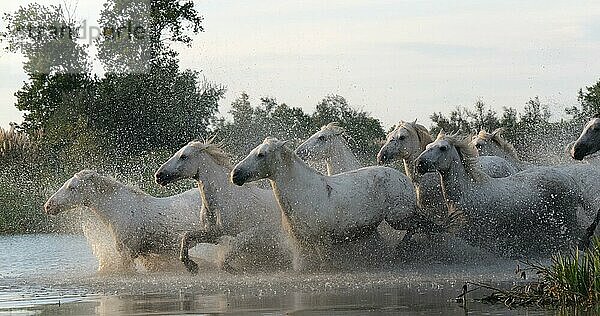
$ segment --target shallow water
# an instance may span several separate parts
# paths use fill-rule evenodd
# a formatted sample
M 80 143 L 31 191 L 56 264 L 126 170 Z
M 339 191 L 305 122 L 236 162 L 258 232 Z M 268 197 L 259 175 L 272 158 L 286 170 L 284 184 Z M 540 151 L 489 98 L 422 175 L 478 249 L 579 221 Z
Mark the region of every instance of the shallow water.
M 486 292 L 476 291 L 469 295 L 466 307 L 454 301 L 466 280 L 508 284 L 519 281 L 513 274 L 515 263 L 508 260 L 491 263 L 451 265 L 439 264 L 409 264 L 385 271 L 370 272 L 301 274 L 290 272 L 268 274 L 234 275 L 209 269 L 194 277 L 184 273 L 153 273 L 103 276 L 96 273 L 97 262 L 83 237 L 66 235 L 0 236 L 0 315 L 128 315 L 203 314 L 207 313 L 271 315 L 291 314 L 296 315 L 361 315 L 365 314 L 384 315 L 481 315 L 554 315 L 562 312 L 539 309 L 525 309 L 511 310 L 499 305 L 490 305 L 477 302 L 473 298 L 482 297 Z

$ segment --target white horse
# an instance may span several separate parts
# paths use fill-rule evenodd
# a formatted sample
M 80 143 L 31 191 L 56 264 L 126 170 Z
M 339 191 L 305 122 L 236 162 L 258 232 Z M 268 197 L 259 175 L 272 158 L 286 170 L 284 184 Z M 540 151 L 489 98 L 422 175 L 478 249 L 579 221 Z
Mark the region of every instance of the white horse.
M 522 256 L 536 253 L 547 254 L 569 245 L 579 237 L 586 243 L 597 224 L 598 216 L 592 224 L 578 222 L 577 212 L 581 212 L 586 207 L 581 194 L 581 189 L 574 179 L 556 168 L 532 168 L 509 177 L 493 179 L 483 172 L 476 162 L 477 152 L 468 139 L 440 134 L 416 160 L 417 172 L 423 174 L 429 172 L 438 172 L 441 178 L 445 196 L 450 210 L 460 212 L 464 215 L 467 223 L 461 236 L 476 246 L 487 248 L 508 256 Z M 592 231 L 582 232 L 587 227 L 591 227 Z
M 585 157 L 593 154 L 600 150 L 600 116 L 596 116 L 589 121 L 585 126 L 581 134 L 577 140 L 576 140 L 571 149 L 571 155 L 574 159 L 581 160 Z
M 316 163 L 325 161 L 327 169 L 327 175 L 333 175 L 358 169 L 363 167 L 349 147 L 344 136 L 345 129 L 341 127 L 334 121 L 324 126 L 296 148 L 296 154 L 303 160 Z M 378 229 L 381 235 L 390 243 L 396 243 L 400 238 L 397 231 L 391 227 L 384 220 Z M 431 233 L 431 227 L 425 227 L 434 222 L 428 223 L 429 216 L 425 216 L 423 219 L 413 221 L 416 227 L 411 232 L 407 232 L 402 239 L 404 243 L 408 242 L 414 232 L 420 230 L 426 233 Z M 426 225 L 422 227 L 417 227 L 420 225 Z M 440 224 L 446 224 L 441 221 Z
M 410 122 L 400 121 L 398 125 L 393 131 L 388 134 L 386 141 L 378 153 L 377 159 L 380 164 L 387 163 L 395 159 L 399 158 L 403 160 L 406 174 L 411 180 L 415 186 L 418 204 L 423 210 L 425 214 L 436 222 L 442 222 L 447 219 L 448 213 L 445 200 L 443 196 L 439 177 L 432 175 L 420 175 L 415 172 L 414 160 L 418 157 L 433 140 L 426 127 L 415 122 Z M 482 156 L 478 158 L 478 163 L 487 174 L 493 177 L 504 177 L 516 172 L 515 168 L 510 165 L 510 163 L 503 159 L 495 156 Z
M 357 159 L 350 149 L 343 135 L 345 130 L 334 122 L 324 126 L 317 132 L 312 135 L 296 149 L 296 154 L 304 160 L 317 161 L 324 160 L 326 163 L 328 175 L 332 175 L 358 169 L 362 167 L 361 163 Z
M 477 149 L 480 156 L 496 156 L 501 157 L 511 163 L 517 170 L 521 171 L 533 166 L 522 161 L 519 157 L 517 152 L 513 146 L 501 136 L 505 129 L 503 128 L 499 128 L 490 133 L 484 130 L 482 130 L 476 135 L 472 137 L 471 144 Z
M 600 182 L 600 166 L 597 164 L 583 163 L 573 163 L 569 164 L 563 164 L 553 166 L 575 179 L 583 190 L 584 201 L 589 206 L 585 208 L 589 211 L 582 215 L 587 221 L 591 221 L 596 215 L 596 210 L 600 209 L 600 186 L 596 185 Z M 497 130 L 492 133 L 481 131 L 478 135 L 473 138 L 471 143 L 477 148 L 480 154 L 484 154 L 493 153 L 499 156 L 504 157 L 509 161 L 517 168 L 524 170 L 533 166 L 533 165 L 519 159 L 517 152 L 511 144 L 501 137 L 502 130 Z
M 99 175 L 95 170 L 82 170 L 64 183 L 61 188 L 48 199 L 44 206 L 45 213 L 52 216 L 77 207 L 86 207 L 91 210 L 102 223 L 109 228 L 124 269 L 131 270 L 135 269 L 134 259 L 139 258 L 145 263 L 149 263 L 151 257 L 155 255 L 161 255 L 174 258 L 178 252 L 180 239 L 180 234 L 190 229 L 190 223 L 195 223 L 200 214 L 200 206 L 202 202 L 198 193 L 193 190 L 187 191 L 181 194 L 163 198 L 157 198 L 149 195 L 137 188 L 125 185 L 111 178 Z M 99 257 L 100 265 L 98 269 L 102 270 L 104 264 Z M 86 225 L 88 231 L 94 227 Z
M 299 246 L 300 254 L 298 263 L 303 264 L 307 261 L 322 266 L 339 264 L 334 257 L 338 255 L 354 263 L 358 262 L 356 255 L 363 251 L 372 250 L 378 246 L 369 243 L 378 239 L 377 227 L 385 219 L 394 229 L 405 229 L 406 222 L 416 213 L 416 204 L 414 190 L 408 179 L 395 169 L 384 167 L 368 167 L 332 176 L 325 176 L 310 167 L 282 142 L 274 138 L 267 138 L 263 143 L 251 151 L 248 156 L 236 165 L 231 174 L 232 182 L 239 185 L 265 178 L 269 179 L 283 215 L 284 221 L 290 234 Z M 346 246 L 356 246 L 361 250 L 349 250 Z M 368 256 L 364 256 L 363 260 L 369 260 Z
M 253 185 L 238 187 L 229 182 L 230 163 L 226 154 L 218 145 L 207 142 L 192 141 L 178 151 L 156 171 L 155 178 L 157 183 L 163 185 L 188 178 L 197 180 L 202 199 L 197 205 L 202 207 L 200 216 L 190 221 L 189 232 L 184 235 L 182 240 L 180 257 L 190 272 L 196 273 L 198 266 L 189 258 L 188 249 L 197 243 L 221 243 L 223 235 L 233 237 L 226 246 L 221 265 L 225 268 L 238 270 L 255 269 L 278 269 L 291 267 L 292 253 L 282 229 L 281 214 L 271 190 L 265 190 Z M 199 229 L 193 230 L 195 224 Z

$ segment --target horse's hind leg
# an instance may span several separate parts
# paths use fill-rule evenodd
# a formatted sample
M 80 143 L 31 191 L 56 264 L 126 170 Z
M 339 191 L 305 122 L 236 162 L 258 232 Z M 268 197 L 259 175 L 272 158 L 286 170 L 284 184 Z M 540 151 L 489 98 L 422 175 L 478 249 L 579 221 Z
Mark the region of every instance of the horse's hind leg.
M 213 235 L 204 230 L 198 230 L 196 231 L 189 231 L 184 233 L 181 240 L 180 255 L 180 260 L 185 266 L 187 270 L 193 274 L 198 274 L 198 265 L 194 261 L 190 259 L 189 254 L 189 249 L 195 245 L 202 242 L 213 242 Z

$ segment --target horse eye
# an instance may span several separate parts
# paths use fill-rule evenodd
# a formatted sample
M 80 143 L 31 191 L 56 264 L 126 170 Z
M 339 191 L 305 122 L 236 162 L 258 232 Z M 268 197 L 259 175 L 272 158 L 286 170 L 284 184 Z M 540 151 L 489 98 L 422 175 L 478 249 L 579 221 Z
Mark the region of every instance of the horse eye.
M 321 141 L 325 141 L 326 137 L 325 139 L 325 136 L 322 135 L 318 137 L 318 140 Z
M 185 155 L 181 155 L 180 158 L 180 160 L 186 160 L 190 157 L 186 155 Z
M 68 186 L 68 190 L 73 191 L 75 190 L 75 187 L 73 186 Z
M 477 143 L 476 142 L 475 146 L 478 150 L 479 149 L 483 146 L 481 144 Z
M 406 137 L 403 135 L 402 135 L 397 138 L 400 140 L 405 140 Z
M 440 149 L 442 151 L 446 151 L 447 149 L 447 147 L 445 146 L 441 146 Z
M 264 157 L 264 153 L 258 153 L 257 156 L 259 158 L 263 158 Z

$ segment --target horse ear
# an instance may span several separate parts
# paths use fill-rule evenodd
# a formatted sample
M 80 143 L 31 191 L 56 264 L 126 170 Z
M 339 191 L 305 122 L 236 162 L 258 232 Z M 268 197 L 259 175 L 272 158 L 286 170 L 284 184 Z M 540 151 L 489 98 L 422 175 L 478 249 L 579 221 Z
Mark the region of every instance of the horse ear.
M 217 137 L 217 133 L 216 132 L 213 136 L 208 139 L 205 143 L 208 144 L 212 144 L 216 138 Z
M 499 127 L 501 128 L 498 128 L 492 132 L 492 136 L 500 136 L 505 130 L 505 128 L 503 127 Z
M 415 119 L 412 123 L 412 124 L 416 124 L 418 119 L 416 117 Z
M 440 139 L 446 137 L 446 134 L 444 130 L 442 128 L 438 134 L 437 139 Z
M 285 146 L 289 143 L 290 143 L 290 140 L 286 140 L 284 141 L 280 141 L 278 145 L 278 147 L 282 147 L 281 148 Z

